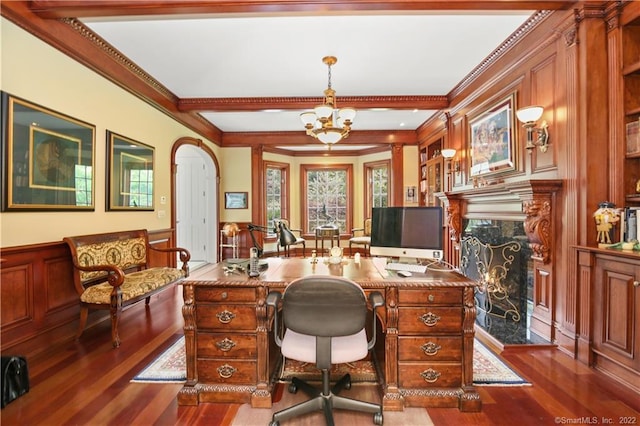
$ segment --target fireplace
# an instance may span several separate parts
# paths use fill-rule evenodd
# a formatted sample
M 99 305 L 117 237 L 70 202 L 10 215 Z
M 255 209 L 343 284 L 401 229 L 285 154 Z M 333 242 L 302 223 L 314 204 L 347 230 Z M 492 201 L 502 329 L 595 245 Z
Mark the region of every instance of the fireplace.
M 475 293 L 475 302 L 477 311 L 476 324 L 504 344 L 516 344 L 539 343 L 546 341 L 530 331 L 531 316 L 533 312 L 533 263 L 531 259 L 532 252 L 524 228 L 523 222 L 503 220 L 465 220 L 460 247 L 460 268 L 463 274 L 481 283 Z
M 477 281 L 480 285 L 475 298 L 477 317 L 477 325 L 502 344 L 545 344 L 554 341 L 553 307 L 554 293 L 555 230 L 560 228 L 561 224 L 556 205 L 557 194 L 562 189 L 562 180 L 519 180 L 511 182 L 494 182 L 475 188 L 464 188 L 438 194 L 447 212 L 447 232 L 449 237 L 445 249 L 448 257 L 464 274 Z

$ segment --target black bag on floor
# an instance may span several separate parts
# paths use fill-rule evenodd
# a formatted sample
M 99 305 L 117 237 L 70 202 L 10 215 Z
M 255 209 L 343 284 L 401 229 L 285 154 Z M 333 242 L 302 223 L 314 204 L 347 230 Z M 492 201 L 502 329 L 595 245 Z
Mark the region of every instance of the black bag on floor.
M 11 356 L 1 356 L 1 390 L 2 394 L 1 403 L 1 408 L 4 408 L 6 405 L 29 391 L 29 381 L 27 363 L 25 357 Z

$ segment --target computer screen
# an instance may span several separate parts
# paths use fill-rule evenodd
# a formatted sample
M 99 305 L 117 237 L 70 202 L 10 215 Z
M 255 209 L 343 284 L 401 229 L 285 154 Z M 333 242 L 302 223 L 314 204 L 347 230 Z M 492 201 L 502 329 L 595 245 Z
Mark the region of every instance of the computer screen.
M 373 208 L 370 253 L 374 256 L 381 256 L 396 257 L 402 259 L 442 259 L 443 253 L 443 213 L 441 207 L 386 207 L 384 208 Z

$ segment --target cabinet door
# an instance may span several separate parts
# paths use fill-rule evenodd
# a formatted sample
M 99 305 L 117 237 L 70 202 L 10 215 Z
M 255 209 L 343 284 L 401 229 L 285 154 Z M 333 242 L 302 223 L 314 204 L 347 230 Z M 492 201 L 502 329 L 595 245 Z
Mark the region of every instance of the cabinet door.
M 610 257 L 598 257 L 596 265 L 595 296 L 596 308 L 594 314 L 594 349 L 603 355 L 636 371 L 640 371 L 640 289 L 637 285 L 640 278 L 640 270 L 637 261 L 617 259 Z

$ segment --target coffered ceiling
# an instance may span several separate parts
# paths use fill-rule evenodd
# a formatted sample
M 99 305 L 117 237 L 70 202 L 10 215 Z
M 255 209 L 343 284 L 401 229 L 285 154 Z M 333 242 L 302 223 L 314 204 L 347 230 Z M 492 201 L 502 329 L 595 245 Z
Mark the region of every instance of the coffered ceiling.
M 338 107 L 352 106 L 357 109 L 352 134 L 376 131 L 415 131 L 439 110 L 447 109 L 449 94 L 463 82 L 471 78 L 475 69 L 498 54 L 523 28 L 538 9 L 566 8 L 570 2 L 548 1 L 354 1 L 248 1 L 243 2 L 109 1 L 34 1 L 31 8 L 44 18 L 75 18 L 104 40 L 174 97 L 179 111 L 199 115 L 223 134 L 222 142 L 236 134 L 263 132 L 301 136 L 286 147 L 297 151 L 318 150 L 319 143 L 305 135 L 299 115 L 320 102 L 328 83 L 328 70 L 321 58 L 331 54 L 339 59 L 331 71 L 332 88 L 336 90 Z M 336 146 L 335 151 L 349 147 L 350 137 Z M 358 137 L 359 148 L 371 148 L 364 140 Z

